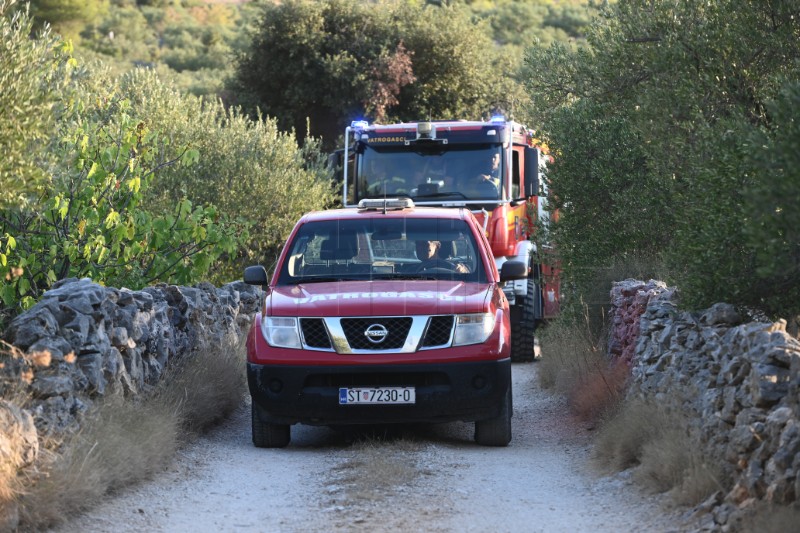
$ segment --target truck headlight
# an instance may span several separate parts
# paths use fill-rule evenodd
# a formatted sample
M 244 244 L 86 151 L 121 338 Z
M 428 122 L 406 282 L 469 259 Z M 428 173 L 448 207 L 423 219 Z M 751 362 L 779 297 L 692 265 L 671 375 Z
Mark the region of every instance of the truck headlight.
M 458 315 L 456 318 L 456 326 L 453 345 L 456 346 L 482 343 L 487 339 L 494 329 L 495 323 L 495 316 L 491 313 L 483 313 L 479 314 Z
M 271 346 L 278 347 L 300 349 L 301 345 L 300 337 L 297 325 L 297 319 L 293 317 L 274 317 L 266 316 L 262 322 L 262 331 L 266 340 Z

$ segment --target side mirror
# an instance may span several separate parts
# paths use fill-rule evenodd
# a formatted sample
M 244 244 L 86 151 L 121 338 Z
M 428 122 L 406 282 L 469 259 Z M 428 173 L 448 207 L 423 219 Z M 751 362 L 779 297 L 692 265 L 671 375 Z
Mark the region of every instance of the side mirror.
M 524 178 L 525 182 L 524 186 L 525 190 L 524 193 L 526 197 L 538 196 L 540 187 L 539 178 L 539 173 L 540 157 L 539 148 L 525 147 Z
M 246 267 L 244 273 L 244 282 L 251 285 L 264 286 L 268 286 L 268 278 L 266 270 L 263 266 L 259 265 Z
M 510 260 L 503 263 L 500 272 L 500 282 L 527 278 L 528 274 L 528 268 L 526 262 L 515 260 Z

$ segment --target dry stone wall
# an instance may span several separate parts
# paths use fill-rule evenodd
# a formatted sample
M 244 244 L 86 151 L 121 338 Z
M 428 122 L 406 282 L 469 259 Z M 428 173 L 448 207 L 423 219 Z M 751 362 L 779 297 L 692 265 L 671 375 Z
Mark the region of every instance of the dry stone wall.
M 786 322 L 746 321 L 732 305 L 721 303 L 701 312 L 681 312 L 677 305 L 677 292 L 660 282 L 628 280 L 614 284 L 611 292 L 613 323 L 609 344 L 610 356 L 625 360 L 630 365 L 632 377 L 629 394 L 649 399 L 681 409 L 710 457 L 720 458 L 734 482 L 732 489 L 715 495 L 705 506 L 709 511 L 710 526 L 724 527 L 739 512 L 759 501 L 788 504 L 800 501 L 800 439 L 800 342 L 786 331 Z
M 34 307 L 14 319 L 5 333 L 6 348 L 0 351 L 0 461 L 20 467 L 30 464 L 36 458 L 39 438 L 77 429 L 85 413 L 98 398 L 114 393 L 130 398 L 135 397 L 156 385 L 172 361 L 189 356 L 202 346 L 238 346 L 245 335 L 259 305 L 259 289 L 240 282 L 232 283 L 219 288 L 207 283 L 191 287 L 159 285 L 136 291 L 99 286 L 88 279 L 68 279 L 55 284 Z

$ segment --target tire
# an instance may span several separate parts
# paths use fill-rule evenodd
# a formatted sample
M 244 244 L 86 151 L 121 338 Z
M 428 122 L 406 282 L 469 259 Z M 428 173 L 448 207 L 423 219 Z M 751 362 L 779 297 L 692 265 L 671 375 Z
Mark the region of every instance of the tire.
M 527 294 L 522 298 L 522 302 L 511 307 L 511 362 L 530 362 L 535 360 L 535 332 L 537 324 L 536 312 L 542 302 L 536 302 L 539 298 L 539 291 L 535 279 L 531 277 L 527 281 Z
M 287 446 L 290 441 L 290 425 L 265 423 L 261 419 L 256 404 L 252 403 L 251 407 L 252 429 L 252 440 L 254 445 L 259 448 L 282 448 Z
M 505 447 L 510 443 L 512 436 L 512 429 L 511 420 L 513 408 L 512 407 L 512 391 L 510 383 L 508 390 L 504 398 L 500 414 L 498 417 L 486 420 L 475 421 L 475 432 L 474 439 L 477 444 L 485 446 Z

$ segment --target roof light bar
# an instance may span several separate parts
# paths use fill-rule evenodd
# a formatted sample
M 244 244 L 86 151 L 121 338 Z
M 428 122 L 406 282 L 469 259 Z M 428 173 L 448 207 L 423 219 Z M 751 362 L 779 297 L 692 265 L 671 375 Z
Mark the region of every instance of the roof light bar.
M 400 210 L 414 207 L 413 199 L 407 198 L 393 198 L 381 199 L 378 198 L 374 199 L 361 199 L 358 204 L 358 209 L 363 210 Z
M 352 129 L 364 129 L 368 127 L 369 126 L 369 122 L 365 120 L 356 120 L 351 122 L 351 125 L 350 125 Z

